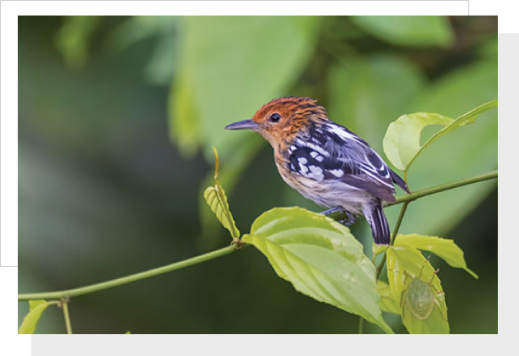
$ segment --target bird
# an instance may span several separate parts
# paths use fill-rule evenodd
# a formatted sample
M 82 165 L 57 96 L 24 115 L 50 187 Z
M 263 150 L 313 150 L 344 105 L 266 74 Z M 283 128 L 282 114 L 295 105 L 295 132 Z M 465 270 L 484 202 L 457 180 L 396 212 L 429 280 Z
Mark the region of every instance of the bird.
M 340 222 L 350 226 L 361 215 L 365 217 L 371 229 L 374 242 L 378 245 L 388 245 L 391 239 L 389 225 L 383 210 L 383 201 L 395 203 L 395 183 L 408 193 L 407 183 L 388 166 L 378 153 L 373 150 L 367 142 L 346 128 L 330 120 L 324 107 L 317 104 L 317 100 L 307 97 L 288 96 L 275 99 L 262 106 L 251 119 L 236 122 L 226 126 L 226 130 L 239 130 L 246 129 L 256 131 L 268 141 L 274 150 L 274 160 L 280 175 L 287 184 L 306 198 L 329 210 L 322 212 L 327 215 L 336 212 L 344 212 L 347 218 Z

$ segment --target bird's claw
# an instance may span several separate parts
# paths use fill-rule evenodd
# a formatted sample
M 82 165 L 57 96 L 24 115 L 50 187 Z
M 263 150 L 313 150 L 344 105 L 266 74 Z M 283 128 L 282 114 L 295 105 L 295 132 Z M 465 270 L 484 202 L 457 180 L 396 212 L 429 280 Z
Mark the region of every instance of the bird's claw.
M 350 226 L 354 223 L 355 223 L 358 217 L 350 212 L 346 210 L 343 210 L 346 216 L 346 218 L 338 221 L 340 223 L 346 226 Z

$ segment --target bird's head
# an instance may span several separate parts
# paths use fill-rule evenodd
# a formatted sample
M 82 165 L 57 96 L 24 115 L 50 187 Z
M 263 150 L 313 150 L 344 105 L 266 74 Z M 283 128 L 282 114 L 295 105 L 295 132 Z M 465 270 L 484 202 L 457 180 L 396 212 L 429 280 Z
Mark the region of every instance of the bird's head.
M 232 130 L 247 129 L 256 131 L 262 135 L 275 148 L 287 141 L 292 137 L 300 132 L 308 129 L 314 122 L 319 121 L 327 120 L 327 115 L 324 107 L 316 104 L 316 100 L 305 97 L 284 97 L 275 99 L 264 105 L 256 112 L 252 119 L 240 121 L 226 126 L 225 129 Z

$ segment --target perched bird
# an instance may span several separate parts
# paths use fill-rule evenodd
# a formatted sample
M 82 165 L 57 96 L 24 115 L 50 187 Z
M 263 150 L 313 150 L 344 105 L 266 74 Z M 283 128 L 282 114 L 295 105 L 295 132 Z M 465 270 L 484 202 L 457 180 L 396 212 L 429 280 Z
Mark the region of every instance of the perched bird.
M 348 218 L 347 225 L 353 223 L 358 215 L 364 215 L 370 225 L 375 244 L 390 244 L 390 229 L 382 207 L 382 201 L 395 202 L 395 195 L 394 183 L 398 184 L 403 190 L 408 191 L 405 181 L 389 168 L 381 157 L 362 139 L 344 127 L 328 119 L 326 111 L 323 106 L 316 104 L 316 100 L 305 97 L 281 97 L 262 106 L 251 119 L 238 122 L 225 126 L 227 130 L 247 129 L 257 131 L 270 143 L 274 150 L 275 163 L 281 176 L 286 183 L 305 197 L 324 207 L 331 208 L 325 214 L 343 210 Z

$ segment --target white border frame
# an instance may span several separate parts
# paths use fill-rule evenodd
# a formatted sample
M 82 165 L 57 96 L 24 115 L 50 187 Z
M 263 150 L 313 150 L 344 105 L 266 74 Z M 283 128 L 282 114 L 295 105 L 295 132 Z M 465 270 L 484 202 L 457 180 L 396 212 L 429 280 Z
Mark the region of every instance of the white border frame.
M 455 352 L 477 354 L 499 352 L 500 348 L 513 350 L 516 307 L 514 281 L 513 252 L 518 250 L 517 228 L 513 227 L 515 220 L 515 203 L 510 192 L 516 192 L 517 170 L 517 112 L 514 108 L 519 80 L 516 67 L 518 62 L 518 36 L 499 37 L 499 79 L 500 101 L 499 144 L 501 176 L 499 180 L 499 233 L 506 241 L 499 244 L 499 268 L 500 272 L 499 297 L 499 325 L 500 335 L 435 336 L 384 336 L 383 342 L 375 342 L 370 335 L 259 336 L 210 335 L 202 336 L 168 335 L 154 336 L 148 335 L 90 336 L 38 335 L 32 336 L 37 344 L 52 343 L 53 356 L 69 354 L 71 349 L 77 355 L 104 354 L 111 350 L 113 354 L 168 354 L 181 352 L 190 354 L 211 353 L 262 355 L 269 353 L 309 354 L 346 353 L 377 353 L 382 348 L 384 355 L 402 355 L 419 352 L 424 355 L 451 354 Z M 465 15 L 469 12 L 469 1 L 307 1 L 247 2 L 225 1 L 166 2 L 158 1 L 91 1 L 70 2 L 54 1 L 1 2 L 1 203 L 2 265 L 17 265 L 18 164 L 17 99 L 17 16 L 22 15 L 273 15 Z M 17 289 L 17 267 L 0 268 L 2 288 L 0 307 L 2 340 L 0 348 L 8 350 L 10 355 L 29 355 L 30 337 L 16 334 L 18 318 L 15 304 Z M 499 15 L 499 34 L 518 32 L 516 4 L 502 0 L 470 0 L 470 15 Z

